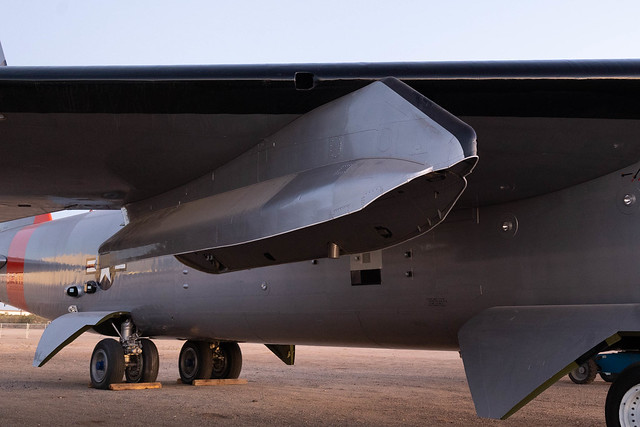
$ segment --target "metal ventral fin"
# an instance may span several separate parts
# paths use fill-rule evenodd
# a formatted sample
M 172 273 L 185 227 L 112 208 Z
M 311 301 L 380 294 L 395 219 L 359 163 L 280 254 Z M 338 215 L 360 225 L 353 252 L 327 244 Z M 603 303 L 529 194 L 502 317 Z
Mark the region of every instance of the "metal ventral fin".
M 160 255 L 178 255 L 180 260 L 195 268 L 214 273 L 327 257 L 329 247 L 340 247 L 340 253 L 356 253 L 376 250 L 396 244 L 425 232 L 442 221 L 466 186 L 466 176 L 477 163 L 475 132 L 467 125 L 400 81 L 390 78 L 372 84 L 311 111 L 278 131 L 241 156 L 198 180 L 158 197 L 127 206 L 130 223 L 100 247 L 100 265 L 112 265 Z
M 506 419 L 578 365 L 574 361 L 593 352 L 600 351 L 615 339 L 619 331 L 640 331 L 640 304 L 612 304 L 605 305 L 543 306 L 497 307 L 487 309 L 471 319 L 461 328 L 458 334 L 461 353 L 468 382 L 478 416 L 487 418 Z
M 264 344 L 272 352 L 282 361 L 287 365 L 294 365 L 295 359 L 295 345 Z

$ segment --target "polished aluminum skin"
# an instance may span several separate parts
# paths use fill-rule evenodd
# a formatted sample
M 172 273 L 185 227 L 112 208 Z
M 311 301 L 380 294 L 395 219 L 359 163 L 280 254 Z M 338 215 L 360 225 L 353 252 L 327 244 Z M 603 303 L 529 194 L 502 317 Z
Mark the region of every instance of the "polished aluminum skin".
M 213 273 L 326 257 L 329 243 L 336 244 L 344 254 L 382 249 L 428 231 L 442 221 L 466 186 L 465 178 L 476 164 L 475 134 L 470 127 L 400 81 L 391 78 L 372 84 L 309 112 L 260 142 L 242 155 L 195 181 L 153 198 L 125 206 L 129 223 L 101 246 L 99 264 L 114 265 L 148 257 L 180 254 L 192 266 Z

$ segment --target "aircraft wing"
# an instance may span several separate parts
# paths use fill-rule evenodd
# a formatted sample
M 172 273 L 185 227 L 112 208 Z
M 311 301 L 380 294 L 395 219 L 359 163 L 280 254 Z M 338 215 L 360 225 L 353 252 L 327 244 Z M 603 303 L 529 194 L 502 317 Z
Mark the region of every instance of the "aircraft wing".
M 127 230 L 101 248 L 106 263 L 172 253 L 207 271 L 217 272 L 319 256 L 335 243 L 345 253 L 387 246 L 427 230 L 441 221 L 452 207 L 475 207 L 529 197 L 569 187 L 627 166 L 640 156 L 640 145 L 635 143 L 640 118 L 640 61 L 577 61 L 438 63 L 128 67 L 0 67 L 0 136 L 3 164 L 0 170 L 0 221 L 66 208 L 109 209 L 126 207 L 130 221 Z M 305 253 L 298 247 L 280 250 L 303 237 L 317 243 Z M 397 206 L 413 206 L 389 224 L 382 220 Z M 447 194 L 436 203 L 425 199 L 413 204 L 417 194 Z M 301 210 L 318 215 L 299 222 Z M 465 187 L 477 155 L 482 159 Z M 214 213 L 193 219 L 193 213 L 204 210 Z M 349 124 L 336 119 L 351 112 Z M 251 253 L 251 262 L 237 262 Z M 349 195 L 334 201 L 334 194 Z M 361 223 L 366 230 L 352 228 Z

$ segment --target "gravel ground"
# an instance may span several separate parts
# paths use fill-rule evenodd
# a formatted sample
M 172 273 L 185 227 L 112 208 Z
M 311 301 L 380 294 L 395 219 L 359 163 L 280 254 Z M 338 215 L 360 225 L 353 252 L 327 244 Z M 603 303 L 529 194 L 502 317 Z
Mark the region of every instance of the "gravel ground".
M 93 347 L 102 337 L 86 333 L 63 350 L 42 368 L 32 368 L 32 360 L 41 331 L 32 330 L 26 339 L 24 330 L 2 329 L 0 337 L 0 426 L 31 425 L 223 425 L 227 426 L 278 425 L 355 425 L 378 426 L 386 425 L 523 426 L 604 426 L 604 405 L 608 384 L 598 378 L 593 384 L 584 386 L 574 385 L 566 376 L 506 421 L 477 419 L 465 378 L 462 363 L 456 352 L 378 350 L 298 346 L 296 350 L 296 367 L 285 366 L 262 345 L 241 344 L 244 360 L 242 376 L 249 384 L 206 387 L 196 387 L 178 384 L 177 360 L 182 342 L 174 340 L 155 340 L 161 357 L 159 379 L 163 385 L 163 389 L 134 391 L 102 391 L 89 388 L 88 366 Z

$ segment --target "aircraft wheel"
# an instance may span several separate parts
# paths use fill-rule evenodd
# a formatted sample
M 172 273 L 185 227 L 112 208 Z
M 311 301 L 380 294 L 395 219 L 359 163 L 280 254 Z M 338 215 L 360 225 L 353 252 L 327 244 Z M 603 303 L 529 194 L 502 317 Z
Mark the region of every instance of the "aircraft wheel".
M 91 383 L 94 388 L 101 389 L 107 389 L 110 384 L 121 382 L 124 374 L 124 350 L 118 341 L 111 339 L 102 339 L 95 347 L 91 357 L 90 372 Z
M 191 384 L 196 379 L 208 379 L 211 375 L 213 364 L 213 357 L 211 348 L 209 342 L 201 341 L 186 341 L 182 348 L 179 357 L 179 370 L 181 379 L 183 383 Z
M 608 427 L 631 426 L 635 426 L 640 425 L 640 393 L 640 363 L 630 365 L 625 369 L 611 385 L 607 395 L 605 409 L 606 423 Z
M 213 351 L 213 368 L 211 376 L 212 379 L 234 379 L 239 377 L 242 367 L 242 354 L 239 345 L 234 342 L 223 342 Z
M 140 341 L 142 349 L 141 355 L 131 356 L 131 364 L 125 368 L 125 378 L 128 383 L 139 383 L 154 382 L 157 378 L 159 367 L 159 357 L 157 348 L 151 340 L 147 339 L 141 339 Z
M 577 368 L 573 370 L 569 373 L 569 378 L 576 384 L 589 384 L 593 382 L 595 378 L 597 373 L 598 367 L 596 363 L 593 359 L 589 359 L 589 360 L 582 364 Z

